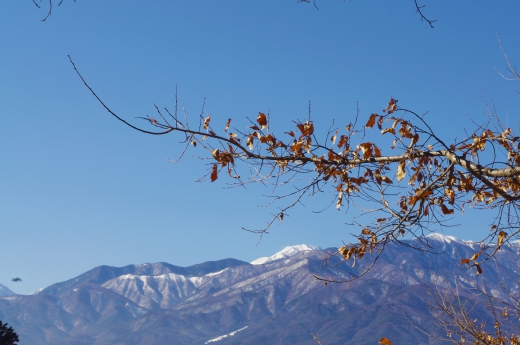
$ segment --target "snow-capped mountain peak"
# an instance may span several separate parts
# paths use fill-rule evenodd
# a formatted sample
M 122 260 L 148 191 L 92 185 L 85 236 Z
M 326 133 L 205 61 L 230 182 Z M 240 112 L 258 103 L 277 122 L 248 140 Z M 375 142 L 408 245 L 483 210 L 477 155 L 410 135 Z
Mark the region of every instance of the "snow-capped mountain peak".
M 269 257 L 262 257 L 255 260 L 250 263 L 253 265 L 260 265 L 269 262 L 290 257 L 300 252 L 305 251 L 309 251 L 320 250 L 321 248 L 317 246 L 314 246 L 303 244 L 300 245 L 288 246 L 283 249 L 275 254 Z
M 457 237 L 444 235 L 440 233 L 433 233 L 426 236 L 425 237 L 429 240 L 436 240 L 440 242 L 449 243 L 454 242 L 463 244 L 467 244 L 467 241 L 462 240 L 458 238 Z

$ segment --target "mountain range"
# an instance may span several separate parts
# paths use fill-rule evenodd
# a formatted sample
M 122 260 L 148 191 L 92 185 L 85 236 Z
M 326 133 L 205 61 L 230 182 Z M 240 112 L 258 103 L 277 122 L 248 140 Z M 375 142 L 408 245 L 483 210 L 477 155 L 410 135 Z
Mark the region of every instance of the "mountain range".
M 459 294 L 475 305 L 473 314 L 481 320 L 490 320 L 489 312 L 483 307 L 482 296 L 472 293 L 479 278 L 460 265 L 461 259 L 471 257 L 479 248 L 477 244 L 438 234 L 433 234 L 421 239 L 388 245 L 371 270 L 365 275 L 348 283 L 325 283 L 316 279 L 314 275 L 336 281 L 343 281 L 361 273 L 374 256 L 365 258 L 353 267 L 351 261 L 343 261 L 337 256 L 329 257 L 337 248 L 322 249 L 306 245 L 288 247 L 270 257 L 258 259 L 250 263 L 234 259 L 207 262 L 188 267 L 180 267 L 165 263 L 130 265 L 122 267 L 99 266 L 72 279 L 54 284 L 33 295 L 17 295 L 0 284 L 0 320 L 9 323 L 20 336 L 20 345 L 85 345 L 118 344 L 133 345 L 200 344 L 222 345 L 226 344 L 317 344 L 311 332 L 325 345 L 340 344 L 377 344 L 380 338 L 387 337 L 395 344 L 432 344 L 435 340 L 426 333 L 445 337 L 446 333 L 437 321 L 439 314 L 428 305 L 428 286 L 446 290 L 457 287 Z M 484 264 L 486 284 L 498 297 L 501 293 L 500 277 L 515 276 L 520 254 L 520 244 L 512 243 L 498 251 L 496 264 Z M 518 280 L 504 281 L 511 292 L 518 293 Z M 421 246 L 424 250 L 412 249 Z

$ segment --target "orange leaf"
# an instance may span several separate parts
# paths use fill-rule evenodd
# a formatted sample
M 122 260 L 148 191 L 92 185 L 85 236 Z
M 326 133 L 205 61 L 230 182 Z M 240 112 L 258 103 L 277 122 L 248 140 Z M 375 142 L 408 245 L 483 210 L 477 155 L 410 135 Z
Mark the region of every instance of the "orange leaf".
M 369 128 L 373 127 L 375 124 L 376 118 L 380 115 L 376 114 L 371 114 L 370 118 L 369 119 L 366 124 L 366 127 Z
M 257 119 L 258 124 L 262 127 L 260 128 L 263 129 L 267 126 L 267 119 L 265 114 L 261 112 L 259 112 Z
M 382 345 L 392 345 L 392 342 L 387 338 L 381 338 L 379 342 Z
M 462 259 L 461 262 L 461 264 L 469 264 L 470 262 L 470 260 L 468 259 Z
M 475 267 L 477 268 L 477 275 L 481 274 L 483 273 L 482 269 L 478 263 L 475 263 Z

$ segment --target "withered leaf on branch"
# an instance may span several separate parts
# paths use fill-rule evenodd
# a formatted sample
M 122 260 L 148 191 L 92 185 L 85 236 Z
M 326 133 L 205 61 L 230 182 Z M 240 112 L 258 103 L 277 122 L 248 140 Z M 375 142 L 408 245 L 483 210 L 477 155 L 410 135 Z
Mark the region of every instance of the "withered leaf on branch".
M 285 210 L 300 204 L 301 197 L 318 195 L 328 189 L 337 193 L 336 207 L 340 208 L 345 195 L 353 202 L 361 200 L 374 204 L 364 215 L 367 226 L 379 219 L 371 234 L 361 235 L 356 243 L 346 247 L 342 252 L 345 258 L 359 259 L 372 250 L 396 239 L 397 235 L 420 236 L 425 229 L 443 222 L 442 216 L 454 214 L 454 209 L 463 209 L 466 202 L 477 208 L 499 210 L 498 227 L 492 229 L 491 238 L 496 238 L 499 248 L 509 237 L 519 234 L 520 222 L 518 215 L 520 208 L 520 137 L 515 136 L 497 119 L 492 127 L 487 124 L 463 138 L 457 138 L 457 144 L 446 145 L 426 122 L 425 117 L 411 111 L 399 108 L 396 99 L 391 98 L 383 111 L 386 115 L 370 114 L 363 130 L 356 129 L 356 122 L 345 125 L 346 133 L 340 134 L 338 129 L 330 129 L 331 143 L 322 141 L 315 133 L 314 123 L 310 119 L 305 122 L 296 122 L 297 131 L 283 132 L 290 136 L 289 141 L 280 140 L 274 136 L 273 131 L 263 132 L 269 126 L 266 114 L 259 112 L 255 123 L 244 133 L 237 130 L 242 136 L 228 135 L 231 119 L 227 121 L 223 135 L 210 130 L 210 116 L 204 117 L 202 126 L 206 134 L 197 129 L 191 129 L 187 121 L 170 114 L 176 122 L 175 126 L 161 123 L 155 118 L 143 118 L 157 131 L 152 131 L 134 126 L 110 110 L 87 84 L 71 60 L 72 65 L 86 86 L 110 114 L 133 129 L 156 136 L 180 131 L 194 145 L 198 143 L 205 147 L 222 147 L 210 151 L 217 164 L 212 164 L 210 176 L 212 183 L 218 179 L 219 167 L 225 167 L 232 178 L 231 171 L 243 168 L 249 176 L 242 183 L 258 182 L 267 185 L 296 187 L 295 191 L 274 199 L 279 202 L 289 196 L 295 198 Z M 368 138 L 370 129 L 377 124 L 379 134 L 393 136 L 393 145 L 383 146 L 386 138 L 380 140 Z M 407 174 L 411 174 L 408 186 L 401 184 L 393 186 L 393 180 L 386 175 L 396 170 L 396 181 L 401 183 Z M 395 150 L 393 155 L 383 156 L 381 148 L 388 147 Z M 488 146 L 494 149 L 491 155 L 480 154 Z M 362 132 L 360 142 L 351 143 L 356 134 Z M 514 229 L 515 233 L 498 232 L 500 228 Z M 394 121 L 390 128 L 383 128 L 384 121 Z M 471 259 L 480 275 L 482 269 L 478 263 Z M 215 141 L 218 145 L 203 144 L 205 139 Z M 380 344 L 391 344 L 387 338 L 382 338 Z M 264 234 L 271 223 L 266 228 L 255 232 Z M 402 117 L 390 115 L 402 111 Z M 405 145 L 403 138 L 410 139 L 409 145 Z M 221 150 L 231 144 L 229 151 Z M 421 125 L 412 124 L 416 119 Z
M 213 164 L 212 169 L 211 175 L 210 176 L 211 182 L 213 182 L 218 179 L 218 172 L 217 170 L 218 168 L 216 164 Z
M 261 112 L 259 112 L 257 119 L 258 124 L 262 127 L 260 128 L 263 129 L 267 126 L 267 119 L 265 114 Z
M 401 160 L 398 165 L 397 170 L 397 179 L 399 183 L 406 175 L 406 173 L 405 166 L 406 162 L 405 160 Z
M 392 343 L 388 338 L 384 337 L 385 338 L 381 338 L 379 342 L 382 345 L 392 345 Z

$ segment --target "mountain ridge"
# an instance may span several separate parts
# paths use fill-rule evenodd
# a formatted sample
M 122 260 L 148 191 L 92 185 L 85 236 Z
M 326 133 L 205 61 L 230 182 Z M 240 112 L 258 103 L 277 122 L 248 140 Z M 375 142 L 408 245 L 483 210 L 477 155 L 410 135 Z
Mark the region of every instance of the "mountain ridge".
M 256 265 L 231 258 L 184 267 L 164 263 L 129 265 L 122 267 L 99 266 L 67 281 L 51 285 L 36 295 L 0 296 L 0 319 L 12 325 L 20 335 L 20 345 L 74 344 L 89 345 L 107 344 L 152 345 L 170 344 L 173 338 L 180 344 L 202 344 L 218 338 L 210 344 L 316 344 L 309 332 L 314 332 L 324 344 L 375 344 L 383 335 L 398 344 L 416 343 L 431 344 L 431 340 L 415 327 L 434 333 L 442 332 L 424 298 L 424 284 L 436 284 L 439 288 L 459 287 L 468 299 L 476 302 L 480 300 L 470 293 L 475 279 L 475 274 L 460 267 L 460 259 L 471 256 L 475 250 L 475 244 L 444 235 L 434 235 L 408 244 L 425 245 L 429 252 L 413 250 L 403 246 L 389 245 L 379 258 L 375 268 L 362 277 L 347 284 L 325 284 L 315 279 L 314 275 L 340 281 L 359 274 L 369 261 L 358 262 L 355 266 L 336 257 L 323 261 L 337 248 L 319 249 L 307 245 L 289 246 Z M 497 254 L 498 260 L 496 270 L 491 264 L 485 267 L 490 288 L 500 289 L 498 283 L 491 279 L 499 274 L 498 268 L 506 273 L 513 273 L 520 258 L 516 245 L 506 246 Z M 486 309 L 476 309 L 476 316 L 489 317 Z M 511 292 L 519 291 L 511 281 Z M 413 320 L 416 324 L 412 325 L 406 320 Z

